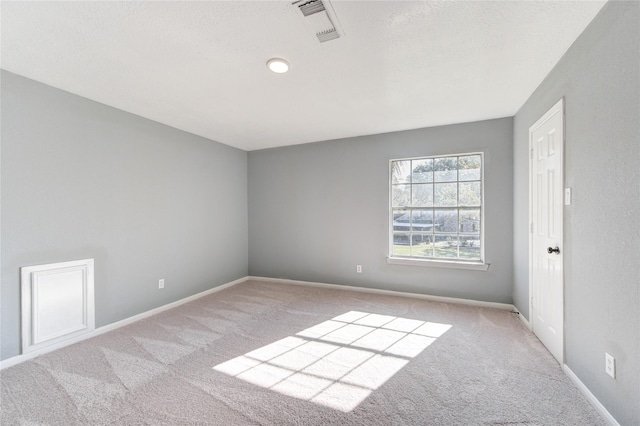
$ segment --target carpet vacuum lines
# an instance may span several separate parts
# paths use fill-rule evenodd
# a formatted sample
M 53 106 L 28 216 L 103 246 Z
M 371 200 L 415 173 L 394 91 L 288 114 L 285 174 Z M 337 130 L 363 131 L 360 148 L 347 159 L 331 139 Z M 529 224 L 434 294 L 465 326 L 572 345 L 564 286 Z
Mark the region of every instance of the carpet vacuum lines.
M 0 424 L 9 425 L 421 425 L 602 425 L 606 424 L 562 370 L 550 354 L 516 316 L 504 309 L 446 303 L 416 298 L 253 280 L 249 280 L 105 333 L 2 370 Z

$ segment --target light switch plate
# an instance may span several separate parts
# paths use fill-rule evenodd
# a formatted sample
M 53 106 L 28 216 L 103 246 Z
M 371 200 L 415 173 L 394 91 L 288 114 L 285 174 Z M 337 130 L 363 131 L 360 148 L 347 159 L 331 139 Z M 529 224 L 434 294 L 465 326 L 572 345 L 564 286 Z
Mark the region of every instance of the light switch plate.
M 564 197 L 564 204 L 567 205 L 571 205 L 571 188 L 565 188 Z

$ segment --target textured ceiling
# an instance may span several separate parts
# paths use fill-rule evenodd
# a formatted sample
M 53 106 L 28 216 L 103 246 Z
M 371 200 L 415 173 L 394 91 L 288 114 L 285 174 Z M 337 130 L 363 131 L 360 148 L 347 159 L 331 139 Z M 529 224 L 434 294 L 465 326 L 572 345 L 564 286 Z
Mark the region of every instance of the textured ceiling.
M 584 1 L 332 1 L 345 36 L 320 45 L 288 1 L 132 2 L 1 2 L 1 67 L 7 70 L 150 119 L 239 148 L 249 150 L 514 115 L 605 3 Z M 265 65 L 270 57 L 284 57 L 292 64 L 289 74 L 272 74 Z

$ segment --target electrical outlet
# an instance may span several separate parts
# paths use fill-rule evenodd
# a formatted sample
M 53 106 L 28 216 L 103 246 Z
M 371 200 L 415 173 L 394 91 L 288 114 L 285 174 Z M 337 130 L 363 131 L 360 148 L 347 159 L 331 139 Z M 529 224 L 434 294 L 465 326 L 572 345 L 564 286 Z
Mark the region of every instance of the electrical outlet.
M 615 379 L 615 358 L 611 355 L 610 354 L 605 352 L 605 370 L 608 375 Z
M 356 272 L 358 273 L 362 273 L 362 265 L 357 265 L 356 268 Z
M 165 284 L 165 280 L 164 279 L 160 279 L 158 283 L 158 287 L 159 289 L 163 289 Z

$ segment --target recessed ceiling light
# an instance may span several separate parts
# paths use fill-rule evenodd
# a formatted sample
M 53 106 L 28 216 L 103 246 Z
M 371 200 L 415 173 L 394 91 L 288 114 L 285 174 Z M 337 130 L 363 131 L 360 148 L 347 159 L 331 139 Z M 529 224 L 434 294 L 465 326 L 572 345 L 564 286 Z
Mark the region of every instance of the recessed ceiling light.
M 289 69 L 289 64 L 286 60 L 279 58 L 271 58 L 267 63 L 268 68 L 272 71 L 272 72 L 281 74 L 282 73 L 286 73 Z

